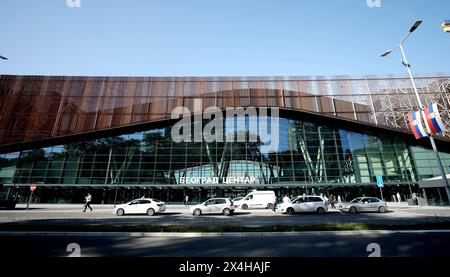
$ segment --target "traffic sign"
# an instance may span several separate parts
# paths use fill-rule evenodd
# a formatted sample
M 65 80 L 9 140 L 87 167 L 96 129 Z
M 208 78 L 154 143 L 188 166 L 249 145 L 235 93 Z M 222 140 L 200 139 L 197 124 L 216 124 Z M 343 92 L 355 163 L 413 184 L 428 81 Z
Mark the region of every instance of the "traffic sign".
M 32 192 L 36 189 L 36 185 L 34 184 L 33 183 L 30 187 L 30 191 L 32 191 Z
M 377 186 L 381 188 L 382 188 L 384 187 L 383 178 L 382 176 L 376 176 L 377 182 Z

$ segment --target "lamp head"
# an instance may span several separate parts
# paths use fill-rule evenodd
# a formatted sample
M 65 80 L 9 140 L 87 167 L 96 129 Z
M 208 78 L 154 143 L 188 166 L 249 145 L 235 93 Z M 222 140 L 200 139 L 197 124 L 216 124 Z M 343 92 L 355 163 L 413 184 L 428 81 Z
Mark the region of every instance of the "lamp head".
M 389 55 L 391 52 L 392 51 L 388 51 L 384 52 L 381 56 L 381 57 L 385 57 Z
M 410 29 L 409 32 L 411 33 L 413 32 L 421 25 L 422 21 L 418 20 L 420 21 L 416 21 Z

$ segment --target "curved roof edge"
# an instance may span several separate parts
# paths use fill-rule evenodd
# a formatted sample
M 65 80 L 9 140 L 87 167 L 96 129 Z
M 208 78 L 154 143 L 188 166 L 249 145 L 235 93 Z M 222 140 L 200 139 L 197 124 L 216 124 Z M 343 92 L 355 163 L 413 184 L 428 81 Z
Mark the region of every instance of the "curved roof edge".
M 109 136 L 117 136 L 159 128 L 166 127 L 178 121 L 178 119 L 163 119 L 123 126 L 120 126 L 101 130 L 89 131 L 85 132 L 42 139 L 30 141 L 0 145 L 0 154 L 46 147 L 63 144 L 75 143 L 80 141 L 97 139 Z M 358 132 L 368 132 L 378 133 L 381 131 L 394 137 L 400 137 L 406 142 L 423 146 L 429 148 L 428 140 L 415 140 L 411 133 L 407 130 L 361 122 L 359 121 L 342 118 L 338 118 L 322 114 L 291 109 L 280 109 L 280 118 L 299 119 L 299 115 L 302 120 L 312 122 L 319 122 L 331 126 L 339 126 L 340 123 L 343 129 Z M 450 151 L 450 147 L 449 140 L 441 137 L 435 137 L 437 145 L 443 150 Z

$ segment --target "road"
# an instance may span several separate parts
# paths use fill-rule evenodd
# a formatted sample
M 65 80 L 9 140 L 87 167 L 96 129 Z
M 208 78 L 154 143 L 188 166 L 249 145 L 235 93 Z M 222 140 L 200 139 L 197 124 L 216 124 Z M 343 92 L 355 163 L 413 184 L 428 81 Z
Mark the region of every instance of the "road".
M 104 225 L 115 226 L 148 224 L 159 225 L 210 225 L 217 224 L 256 227 L 279 224 L 290 225 L 308 225 L 327 222 L 336 223 L 407 224 L 450 221 L 450 207 L 393 207 L 389 213 L 342 214 L 337 211 L 332 211 L 324 215 L 304 214 L 289 216 L 266 210 L 237 211 L 234 216 L 210 215 L 195 217 L 188 213 L 188 208 L 180 205 L 169 205 L 165 213 L 151 217 L 145 215 L 117 216 L 112 214 L 112 205 L 93 205 L 94 212 L 81 212 L 81 205 L 50 205 L 42 204 L 31 206 L 28 212 L 22 204 L 15 210 L 0 210 L 0 244 L 3 252 L 11 256 L 66 256 L 71 254 L 65 250 L 71 242 L 80 246 L 82 256 L 123 256 L 228 257 L 368 257 L 367 246 L 372 243 L 380 244 L 381 256 L 450 256 L 450 230 L 436 231 L 351 231 L 329 232 L 275 233 L 115 233 L 84 233 L 26 232 L 2 231 L 2 224 L 61 225 Z
M 81 212 L 81 205 L 49 205 L 41 204 L 30 206 L 28 212 L 24 205 L 19 205 L 17 210 L 0 210 L 0 231 L 2 223 L 19 223 L 43 225 L 47 224 L 54 225 L 74 224 L 79 225 L 138 225 L 143 224 L 166 225 L 208 225 L 212 224 L 235 225 L 251 227 L 258 227 L 266 225 L 308 225 L 320 223 L 356 223 L 379 224 L 408 224 L 450 221 L 450 207 L 392 207 L 390 212 L 382 214 L 377 213 L 351 214 L 342 214 L 337 211 L 332 211 L 324 215 L 308 214 L 301 214 L 292 216 L 275 213 L 269 210 L 253 210 L 249 211 L 237 210 L 233 216 L 213 215 L 203 215 L 197 218 L 191 215 L 186 207 L 179 205 L 168 205 L 166 213 L 151 217 L 144 215 L 127 215 L 119 217 L 112 214 L 112 205 L 93 205 L 94 212 Z
M 380 257 L 427 257 L 450 256 L 450 230 L 446 231 L 360 231 L 284 233 L 260 233 L 252 234 L 248 233 L 202 234 L 116 233 L 22 233 L 6 233 L 0 232 L 0 241 L 3 253 L 8 253 L 8 257 L 41 256 L 67 256 L 73 253 L 67 251 L 69 244 L 79 246 L 81 257 L 108 256 L 135 257 L 141 256 L 166 257 L 367 257 L 372 251 L 367 251 L 367 245 L 377 243 L 380 247 Z

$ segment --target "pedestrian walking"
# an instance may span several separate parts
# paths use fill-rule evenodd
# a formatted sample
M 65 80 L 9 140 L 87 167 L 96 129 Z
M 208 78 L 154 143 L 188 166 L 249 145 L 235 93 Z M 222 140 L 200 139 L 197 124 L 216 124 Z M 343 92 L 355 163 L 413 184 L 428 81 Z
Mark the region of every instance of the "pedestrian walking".
M 412 196 L 413 202 L 414 200 L 414 205 L 418 205 L 418 198 L 416 193 L 413 193 Z
M 332 209 L 333 209 L 337 208 L 335 206 L 335 200 L 334 195 L 330 195 L 329 204 L 330 204 Z
M 283 203 L 289 203 L 290 201 L 290 199 L 286 194 L 283 198 Z
M 272 204 L 273 212 L 276 212 L 276 208 L 277 198 L 275 194 L 273 197 Z
M 399 192 L 397 192 L 396 197 L 397 195 L 397 199 L 400 204 L 401 201 L 401 196 Z
M 392 194 L 391 197 L 393 202 L 397 202 L 397 200 L 395 194 Z
M 187 194 L 185 197 L 185 206 L 188 207 L 189 205 L 189 197 Z
M 86 209 L 89 208 L 91 212 L 93 211 L 92 206 L 91 208 L 90 204 L 92 200 L 92 197 L 90 193 L 87 193 L 86 197 L 85 198 L 85 204 L 83 212 L 86 212 Z

